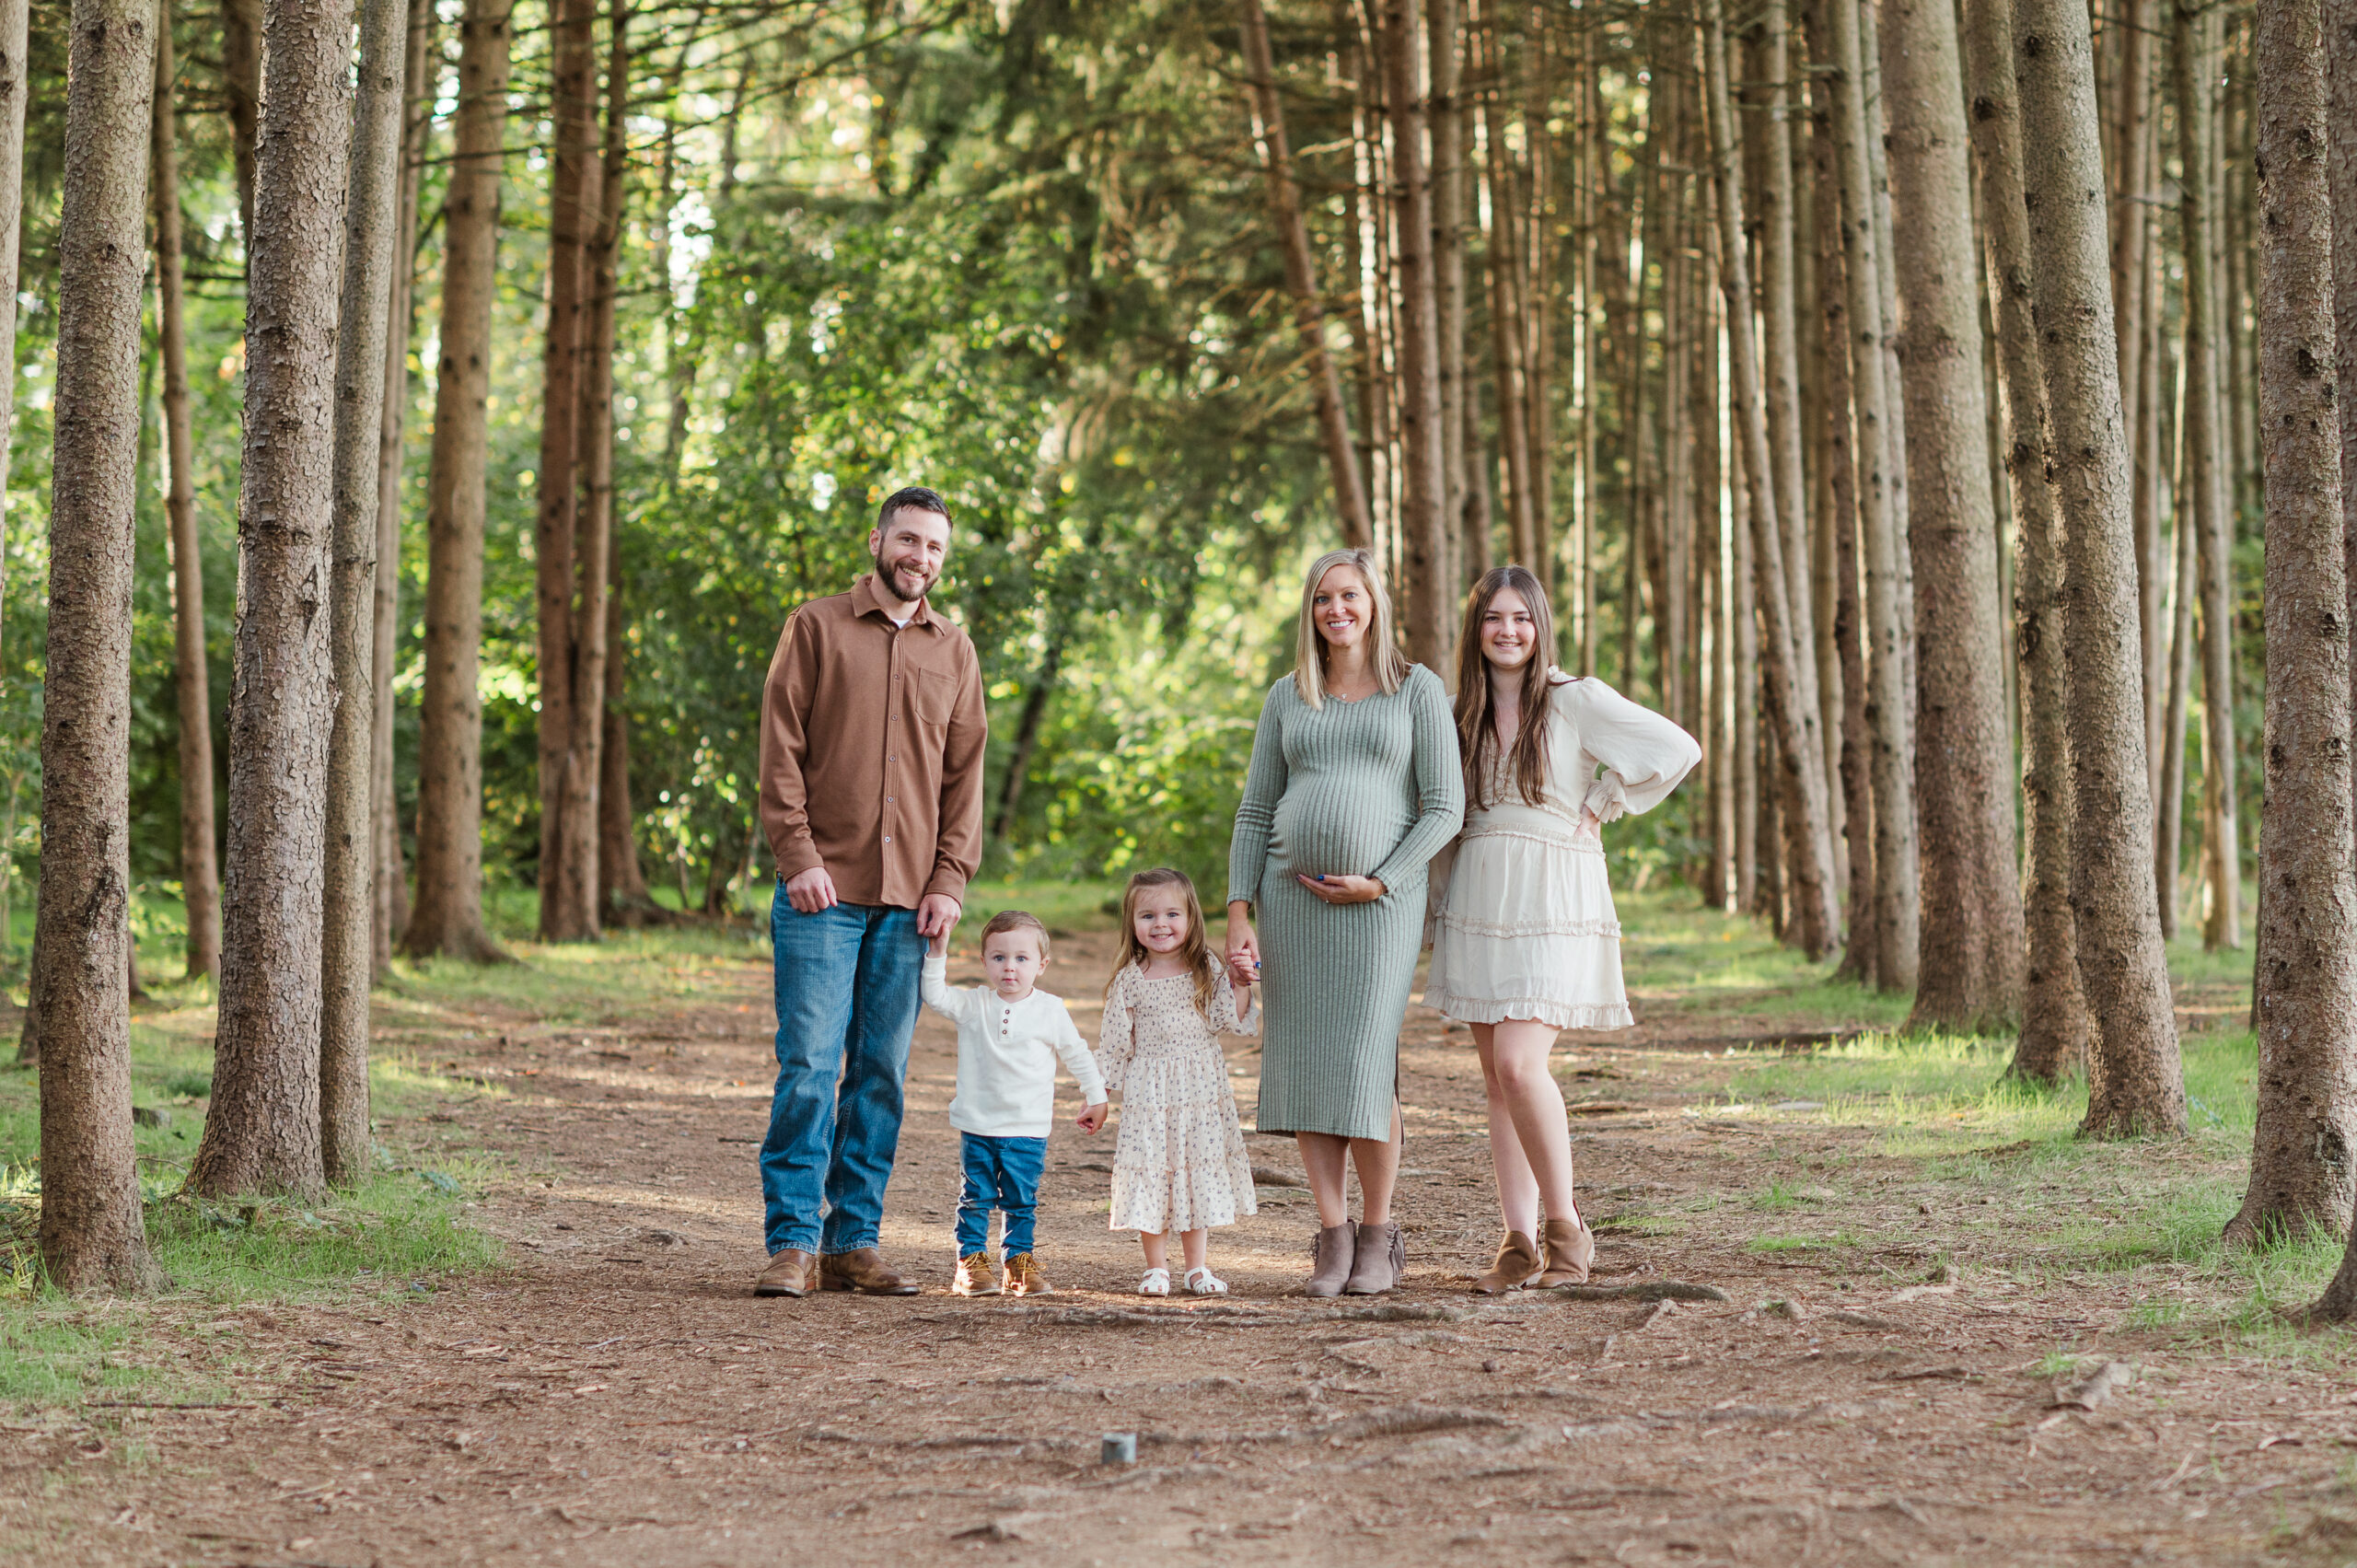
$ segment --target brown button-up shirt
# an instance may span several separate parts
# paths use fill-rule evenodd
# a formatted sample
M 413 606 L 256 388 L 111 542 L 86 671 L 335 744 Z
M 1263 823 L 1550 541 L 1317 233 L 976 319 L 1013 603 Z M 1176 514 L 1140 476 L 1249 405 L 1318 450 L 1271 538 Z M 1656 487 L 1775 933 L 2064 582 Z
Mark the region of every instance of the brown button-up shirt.
M 849 592 L 807 602 L 789 618 L 770 667 L 764 691 L 760 768 L 761 820 L 781 877 L 824 865 L 844 902 L 912 908 L 928 893 L 960 900 L 980 860 L 986 721 L 978 657 L 968 635 L 920 601 L 906 627 L 894 627 L 864 574 Z

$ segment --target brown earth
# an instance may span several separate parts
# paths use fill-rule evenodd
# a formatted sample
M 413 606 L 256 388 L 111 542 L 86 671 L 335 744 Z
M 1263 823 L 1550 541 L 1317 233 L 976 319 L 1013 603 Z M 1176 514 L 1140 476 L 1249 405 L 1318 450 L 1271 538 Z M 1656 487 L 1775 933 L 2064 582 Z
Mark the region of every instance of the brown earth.
M 1921 1162 L 1873 1154 L 1865 1130 L 1696 1114 L 1727 1017 L 1578 1040 L 1558 1057 L 1580 1109 L 1578 1153 L 1604 1286 L 1704 1283 L 1725 1299 L 1475 1300 L 1464 1287 L 1495 1241 L 1478 1072 L 1467 1038 L 1418 1009 L 1405 1039 L 1407 1287 L 1385 1302 L 1314 1303 L 1295 1295 L 1314 1221 L 1304 1193 L 1266 1187 L 1261 1214 L 1213 1237 L 1213 1260 L 1237 1290 L 1225 1305 L 1141 1304 L 1136 1244 L 1102 1222 L 1112 1134 L 1057 1129 L 1041 1202 L 1039 1252 L 1060 1293 L 1038 1304 L 947 1295 L 957 1145 L 943 1113 L 953 1084 L 953 1033 L 930 1015 L 919 1029 L 886 1254 L 927 1283 L 916 1299 L 754 1300 L 761 1215 L 753 1166 L 771 1081 L 767 970 L 749 960 L 691 1001 L 584 1031 L 487 1011 L 386 1040 L 484 1083 L 392 1132 L 490 1147 L 516 1172 L 485 1192 L 475 1220 L 509 1241 L 513 1269 L 399 1304 L 200 1310 L 165 1332 L 238 1336 L 253 1370 L 236 1397 L 200 1408 L 117 1410 L 0 1433 L 0 1543 L 44 1562 L 218 1564 L 1115 1562 L 1138 1561 L 1925 1564 L 2357 1562 L 2357 1503 L 2343 1509 L 2357 1400 L 2335 1369 L 2129 1327 L 2131 1292 L 2102 1275 L 1996 1273 L 2004 1216 L 1923 1202 Z M 1747 1251 L 1758 1223 L 1733 1205 L 1648 1236 L 1646 1214 L 1765 1185 L 1776 1174 L 1844 1156 L 1827 1196 L 1877 1234 L 1920 1237 L 1863 1256 Z M 1084 994 L 1109 956 L 1102 938 L 1061 942 L 1049 984 Z M 2073 1409 L 2055 1398 L 2114 1356 L 2133 1380 Z M 1828 1019 L 1745 1017 L 1743 1039 L 1807 1034 Z M 1137 1434 L 1135 1465 L 1099 1464 L 1105 1433 Z M 2100 1353 L 2061 1379 L 2040 1360 L 2064 1344 Z M 1249 1115 L 1253 1042 L 1233 1041 L 1230 1059 Z M 1255 1161 L 1297 1169 L 1289 1141 L 1253 1138 Z

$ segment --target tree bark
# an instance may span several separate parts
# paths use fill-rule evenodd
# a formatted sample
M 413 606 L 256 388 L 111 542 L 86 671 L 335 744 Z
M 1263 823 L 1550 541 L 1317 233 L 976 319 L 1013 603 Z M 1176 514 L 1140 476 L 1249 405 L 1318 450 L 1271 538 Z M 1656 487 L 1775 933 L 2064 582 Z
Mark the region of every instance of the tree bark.
M 2228 366 L 2247 352 L 2233 292 L 2217 275 L 2223 180 L 2216 152 L 2219 18 L 2212 15 L 2174 25 L 2192 30 L 2173 39 L 2177 83 L 2179 134 L 2203 177 L 2181 179 L 2180 216 L 2186 237 L 2186 313 L 2189 351 L 2185 415 L 2192 521 L 2198 532 L 2199 651 L 2204 681 L 2202 722 L 2204 865 L 2209 893 L 2203 923 L 2204 947 L 2212 952 L 2241 946 L 2240 867 L 2234 679 L 2235 475 L 2224 376 Z M 2222 319 L 2216 307 L 2223 294 L 2229 305 Z
M 233 165 L 238 198 L 240 234 L 250 261 L 253 236 L 256 145 L 261 112 L 263 13 L 263 0 L 222 0 L 222 75 L 232 142 Z
M 411 397 L 408 359 L 414 322 L 414 252 L 425 143 L 433 117 L 427 70 L 435 17 L 433 0 L 411 0 L 406 39 L 403 135 L 394 217 L 396 226 L 388 298 L 388 334 L 378 457 L 377 546 L 373 613 L 371 789 L 374 862 L 372 966 L 379 977 L 389 970 L 392 947 L 408 919 L 407 880 L 395 789 L 393 672 L 398 645 L 406 418 Z
M 17 310 L 13 306 L 19 285 L 26 114 L 28 109 L 29 8 L 28 0 L 0 0 L 0 367 L 16 366 Z M 12 451 L 17 376 L 0 377 L 0 475 L 6 471 Z M 13 865 L 0 860 L 0 903 L 13 879 Z M 0 917 L 0 944 L 13 938 L 7 920 Z M 0 526 L 6 519 L 6 482 L 0 479 Z M 6 821 L 15 822 L 16 786 L 12 786 Z M 0 838 L 0 857 L 13 840 L 13 828 Z M 6 576 L 5 559 L 0 559 L 0 590 L 5 590 Z
M 2152 876 L 2152 821 L 2144 738 L 2131 500 L 2106 249 L 2103 182 L 2086 11 L 2066 0 L 2020 0 L 2014 10 L 2014 63 L 2024 123 L 2041 128 L 2023 142 L 2024 187 L 2029 213 L 2029 303 L 2041 337 L 2041 372 L 2051 425 L 2050 467 L 2064 536 L 2065 622 L 2074 825 L 2072 884 L 2080 970 L 2094 1028 L 2086 1135 L 2182 1134 L 2187 1118 L 2171 995 Z
M 586 249 L 588 301 L 580 412 L 581 492 L 569 657 L 573 726 L 562 780 L 562 828 L 556 845 L 566 930 L 593 938 L 599 934 L 599 797 L 608 654 L 606 601 L 610 577 L 614 480 L 613 369 L 617 301 L 616 258 L 621 237 L 627 167 L 624 131 L 629 88 L 629 9 L 616 4 L 610 17 L 609 100 L 597 185 L 600 197 L 597 225 Z
M 321 1150 L 326 1178 L 337 1187 L 355 1187 L 371 1167 L 368 1063 L 373 912 L 372 761 L 374 620 L 383 407 L 406 80 L 408 0 L 366 0 L 360 20 L 360 57 L 350 153 L 351 184 L 344 215 L 343 263 L 335 366 L 330 635 L 336 701 L 329 753 L 319 1052 Z
M 2013 64 L 2013 0 L 1975 0 L 1966 12 L 1964 34 L 1971 131 L 1976 151 L 2006 438 L 2005 463 L 2015 530 L 2014 629 L 2021 709 L 2026 954 L 2022 1024 L 2010 1074 L 2046 1084 L 2058 1082 L 2085 1061 L 2089 1022 L 2079 973 L 2070 885 L 2073 799 L 2069 784 L 2068 691 L 2063 634 L 2061 538 L 2053 491 L 2047 481 L 2048 420 L 2032 296 L 2022 158 L 2023 122 Z
M 538 746 L 540 806 L 539 934 L 542 940 L 585 940 L 595 935 L 595 890 L 574 887 L 565 845 L 571 840 L 566 802 L 568 765 L 577 726 L 598 723 L 596 709 L 582 709 L 574 691 L 576 633 L 573 619 L 578 554 L 584 394 L 588 347 L 587 249 L 600 206 L 596 106 L 595 0 L 552 0 L 550 23 L 553 156 L 550 192 L 547 296 L 535 529 L 538 620 Z
M 235 637 L 224 938 L 213 1098 L 189 1181 L 200 1193 L 315 1192 L 323 1185 L 320 1114 L 322 909 L 330 738 L 337 704 L 329 633 L 342 224 L 352 131 L 344 78 L 351 56 L 351 9 L 343 1 L 265 0 L 263 36 L 267 126 L 258 144 L 253 243 L 250 262 L 246 423 L 239 504 L 240 613 Z
M 1449 619 L 1443 630 L 1444 643 L 1454 645 L 1461 597 L 1473 576 L 1466 571 L 1465 527 L 1469 500 L 1466 328 L 1468 305 L 1464 247 L 1466 221 L 1466 110 L 1461 92 L 1460 52 L 1464 38 L 1461 0 L 1431 0 L 1426 43 L 1430 86 L 1428 118 L 1432 153 L 1433 241 L 1437 292 L 1438 360 L 1442 417 L 1444 526 L 1446 540 L 1443 596 Z
M 1813 193 L 1818 249 L 1818 302 L 1823 346 L 1823 450 L 1829 493 L 1827 521 L 1833 558 L 1832 632 L 1840 687 L 1839 778 L 1844 796 L 1848 854 L 1849 939 L 1838 973 L 1867 986 L 1875 984 L 1880 945 L 1874 839 L 1873 751 L 1859 590 L 1857 456 L 1852 432 L 1853 377 L 1847 300 L 1849 296 L 1830 89 L 1821 76 L 1813 90 L 1812 124 Z M 1809 30 L 1822 41 L 1821 2 L 1810 11 Z
M 1903 310 L 1894 329 L 1902 369 L 1910 494 L 1909 525 L 1919 679 L 1914 750 L 1920 851 L 1921 956 L 1913 1024 L 1971 1030 L 2011 1022 L 2021 1009 L 2024 928 L 2014 846 L 2012 744 L 2003 692 L 2003 636 L 1989 453 L 1980 297 L 1956 17 L 1951 0 L 1885 0 L 1883 71 L 1897 247 L 1891 259 Z
M 157 88 L 153 106 L 149 186 L 155 217 L 163 417 L 168 469 L 166 505 L 174 576 L 175 687 L 179 743 L 180 860 L 187 927 L 187 973 L 192 977 L 215 975 L 219 962 L 220 891 L 215 832 L 214 770 L 201 542 L 194 512 L 192 423 L 188 369 L 174 91 L 177 75 L 168 0 L 158 6 L 156 41 Z M 0 238 L 13 262 L 16 240 Z M 13 364 L 13 352 L 0 365 Z
M 133 1141 L 126 969 L 129 947 L 128 784 L 134 514 L 138 463 L 145 188 L 150 138 L 157 8 L 151 0 L 76 0 L 72 9 L 57 292 L 57 353 L 42 752 L 43 852 L 31 1004 L 41 1016 L 41 1251 L 49 1280 L 63 1291 L 145 1291 L 161 1283 L 146 1247 Z
M 1865 566 L 1866 703 L 1873 738 L 1875 984 L 1886 993 L 1914 989 L 1920 947 L 1920 912 L 1912 754 L 1908 726 L 1907 625 L 1902 605 L 1906 576 L 1896 494 L 1904 454 L 1895 454 L 1889 429 L 1896 405 L 1890 394 L 1879 250 L 1858 6 L 1829 0 L 1820 8 L 1826 26 L 1811 44 L 1830 91 L 1835 176 L 1841 201 L 1841 228 L 1851 336 L 1861 524 Z
M 1418 0 L 1384 0 L 1381 39 L 1387 105 L 1392 131 L 1393 188 L 1399 299 L 1399 364 L 1403 478 L 1400 554 L 1406 575 L 1404 641 L 1409 657 L 1434 669 L 1445 668 L 1449 650 L 1444 639 L 1449 583 L 1442 491 L 1444 462 L 1438 366 L 1439 343 L 1438 304 L 1432 246 L 1432 193 L 1423 143 L 1424 107 L 1417 66 L 1422 31 Z
M 1816 623 L 1808 487 L 1805 480 L 1797 299 L 1796 209 L 1791 124 L 1794 113 L 1790 66 L 1790 27 L 1784 0 L 1766 0 L 1759 57 L 1768 95 L 1760 138 L 1766 178 L 1759 185 L 1763 296 L 1765 398 L 1776 504 L 1782 532 L 1788 598 L 1793 614 L 1796 687 L 1810 709 L 1810 733 L 1827 755 Z M 1828 854 L 1831 854 L 1831 790 L 1828 787 Z M 1819 774 L 1830 775 L 1821 761 Z
M 2326 0 L 2322 6 L 2323 44 L 2326 63 L 2328 184 L 2333 216 L 2333 261 L 2336 384 L 2340 366 L 2357 367 L 2357 7 L 2349 0 Z M 2351 583 L 2351 625 L 2357 628 L 2357 394 L 2337 399 L 2340 447 L 2341 498 L 2345 547 L 2344 568 Z M 2214 63 L 2204 53 L 2205 86 L 2216 80 Z M 2357 711 L 2357 668 L 2352 668 L 2352 709 Z M 2211 37 L 2205 28 L 2201 43 L 2206 50 Z
M 1739 155 L 1735 142 L 1722 0 L 1705 0 L 1707 104 L 1717 205 L 1722 285 L 1728 305 L 1729 366 L 1744 464 L 1753 495 L 1751 524 L 1763 645 L 1761 670 L 1769 693 L 1768 714 L 1776 730 L 1776 768 L 1798 850 L 1790 869 L 1796 945 L 1814 959 L 1831 953 L 1839 934 L 1829 838 L 1826 830 L 1826 784 L 1814 691 L 1804 693 L 1796 679 L 1799 665 L 1782 531 L 1772 500 L 1772 470 L 1751 316 Z
M 1243 43 L 1259 122 L 1259 140 L 1269 181 L 1272 214 L 1283 251 L 1295 322 L 1317 402 L 1319 430 L 1335 494 L 1338 524 L 1345 547 L 1366 548 L 1373 538 L 1368 505 L 1351 436 L 1339 372 L 1328 352 L 1313 252 L 1301 210 L 1263 11 L 1258 0 L 1239 0 Z
M 481 708 L 477 691 L 481 641 L 490 334 L 510 50 L 509 12 L 498 0 L 469 0 L 462 20 L 454 156 L 445 209 L 443 313 L 428 497 L 429 555 L 419 770 L 417 897 L 401 945 L 413 957 L 445 954 L 483 963 L 506 957 L 482 928 L 481 852 Z
M 2194 609 L 2198 533 L 2189 510 L 2180 498 L 2174 508 L 2177 518 L 2174 548 L 2177 591 L 2173 617 L 2168 691 L 2164 725 L 2164 760 L 2155 873 L 2165 941 L 2173 941 L 2178 934 L 2179 890 L 2183 840 L 2183 803 L 2186 791 L 2185 768 L 2195 634 Z M 2175 492 L 2181 498 L 2185 488 L 2181 480 Z
M 1528 385 L 1521 325 L 1515 184 L 1505 145 L 1502 64 L 1493 0 L 1476 12 L 1474 34 L 1480 52 L 1477 72 L 1485 81 L 1480 99 L 1490 230 L 1484 245 L 1493 366 L 1497 388 L 1497 437 L 1505 478 L 1505 508 L 1512 561 L 1528 567 L 1538 557 L 1538 532 L 1528 409 Z
M 2264 617 L 2267 657 L 2257 1010 L 2259 1059 L 2249 1188 L 2223 1235 L 2230 1245 L 2254 1245 L 2279 1237 L 2347 1233 L 2351 1216 L 2351 1143 L 2357 1138 L 2357 843 L 2351 837 L 2350 632 L 2339 416 L 2335 410 L 2332 199 L 2327 171 L 2325 41 L 2317 0 L 2267 0 L 2257 8 L 2253 64 L 2258 128 L 2260 424 L 2267 433 Z
M 629 728 L 624 699 L 627 663 L 620 579 L 610 585 L 607 600 L 609 656 L 605 728 L 601 749 L 599 885 L 610 922 L 624 924 L 638 923 L 653 906 L 640 862 L 629 787 Z

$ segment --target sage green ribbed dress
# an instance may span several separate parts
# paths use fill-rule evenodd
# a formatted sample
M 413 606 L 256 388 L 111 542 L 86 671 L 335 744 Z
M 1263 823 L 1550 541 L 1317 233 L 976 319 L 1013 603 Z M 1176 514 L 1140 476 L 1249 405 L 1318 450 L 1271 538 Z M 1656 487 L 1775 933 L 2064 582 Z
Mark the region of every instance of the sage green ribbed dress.
M 1231 844 L 1227 899 L 1252 900 L 1262 959 L 1264 1037 L 1257 1129 L 1388 1139 L 1398 1075 L 1398 1037 L 1412 985 L 1425 916 L 1427 862 L 1458 832 L 1464 807 L 1462 774 L 1450 703 L 1440 679 L 1416 665 L 1396 692 L 1309 708 L 1288 676 L 1271 689 L 1262 710 Z M 1295 873 L 1371 875 L 1386 886 L 1382 897 L 1360 905 L 1330 906 L 1295 882 Z

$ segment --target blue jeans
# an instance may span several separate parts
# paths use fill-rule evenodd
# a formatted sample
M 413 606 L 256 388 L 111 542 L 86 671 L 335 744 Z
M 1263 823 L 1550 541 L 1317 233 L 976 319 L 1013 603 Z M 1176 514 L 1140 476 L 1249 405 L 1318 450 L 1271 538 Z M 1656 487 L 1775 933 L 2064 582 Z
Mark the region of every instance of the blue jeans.
M 1004 1214 L 1002 1251 L 1009 1257 L 1032 1251 L 1038 1189 L 1042 1177 L 1047 1144 L 1046 1138 L 984 1135 L 961 1132 L 963 1182 L 956 1228 L 958 1253 L 962 1258 L 986 1250 L 990 1212 L 994 1207 Z
M 808 915 L 793 910 L 782 880 L 773 891 L 772 927 L 779 1071 L 768 1132 L 760 1154 L 767 1247 L 836 1254 L 876 1246 L 902 1118 L 904 1077 L 919 1005 L 919 978 L 924 949 L 913 909 L 845 904 Z

